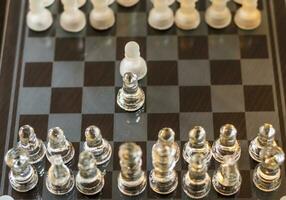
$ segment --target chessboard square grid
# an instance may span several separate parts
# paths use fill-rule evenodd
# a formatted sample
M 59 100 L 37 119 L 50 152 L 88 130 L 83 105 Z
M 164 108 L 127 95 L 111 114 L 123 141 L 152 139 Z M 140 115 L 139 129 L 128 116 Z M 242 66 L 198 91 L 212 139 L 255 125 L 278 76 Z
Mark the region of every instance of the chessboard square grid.
M 146 13 L 142 12 L 137 13 L 135 12 L 132 12 L 128 13 L 117 13 L 117 24 L 116 29 L 117 27 L 116 34 L 118 36 L 146 36 L 147 34 L 146 26 L 147 24 L 147 19 Z M 132 27 L 137 27 L 135 28 Z
M 246 124 L 245 113 L 243 112 L 235 112 L 233 113 L 213 113 L 213 117 L 214 133 L 214 138 L 217 139 L 219 138 L 220 132 L 220 128 L 226 124 L 230 124 L 234 125 L 237 130 L 237 139 L 240 140 L 245 140 L 247 139 L 246 132 Z
M 116 41 L 115 37 L 109 36 L 100 36 L 96 37 L 86 37 L 85 42 L 86 42 L 85 47 L 85 60 L 88 61 L 111 61 L 115 60 L 116 56 L 116 50 L 115 45 L 116 47 Z
M 114 133 L 113 140 L 116 141 L 120 141 L 124 142 L 129 141 L 146 141 L 147 139 L 147 117 L 146 113 L 136 114 L 138 113 L 118 113 L 114 115 Z
M 179 36 L 178 39 L 178 47 L 179 59 L 208 59 L 209 57 L 208 49 L 209 45 L 208 44 L 208 40 L 207 36 Z
M 238 85 L 242 83 L 241 72 L 240 60 L 212 60 L 210 61 L 211 77 L 211 83 L 215 85 L 223 85 L 227 84 L 229 85 L 238 84 Z
M 240 43 L 241 57 L 247 59 L 247 58 L 251 59 L 256 58 L 261 58 L 261 59 L 265 58 L 265 59 L 269 57 L 267 41 L 267 39 L 266 35 L 242 35 L 238 38 L 240 39 Z
M 50 114 L 49 117 L 49 123 L 48 128 L 59 127 L 63 130 L 67 139 L 72 142 L 80 142 L 81 140 L 81 114 Z
M 45 63 L 43 62 L 40 63 L 26 63 L 25 68 L 24 80 L 23 85 L 25 87 L 47 87 L 51 86 L 52 72 L 53 68 L 53 64 L 49 62 Z
M 150 60 L 177 60 L 178 56 L 177 50 L 178 46 L 177 36 L 148 36 L 147 39 L 147 59 Z
M 18 102 L 18 113 L 23 114 L 45 114 L 49 113 L 50 108 L 51 94 L 51 89 L 46 87 L 29 87 L 27 88 L 21 88 L 20 90 L 19 99 L 21 99 L 22 100 Z
M 78 88 L 52 88 L 51 103 L 51 108 L 50 112 L 53 113 L 81 113 L 82 107 L 82 88 Z
M 180 87 L 180 111 L 183 112 L 211 112 L 212 110 L 211 97 L 211 90 L 210 86 L 182 86 L 184 87 Z
M 243 112 L 245 111 L 244 100 L 243 86 L 239 85 L 229 86 L 231 85 L 222 85 L 218 86 L 212 86 L 211 89 L 212 110 L 214 112 Z
M 84 85 L 87 86 L 114 86 L 115 67 L 115 63 L 113 62 L 86 62 L 85 64 L 84 81 Z
M 177 62 L 175 61 L 150 61 L 147 63 L 148 69 L 148 79 L 147 81 L 148 85 L 165 85 L 163 86 L 170 85 L 177 85 L 178 83 L 178 71 Z
M 271 85 L 266 85 L 262 86 L 244 86 L 245 106 L 246 111 L 274 111 L 274 96 L 273 89 Z
M 175 113 L 179 112 L 180 103 L 179 100 L 179 88 L 176 86 L 149 86 L 147 92 L 147 96 L 148 98 L 146 99 L 147 103 L 147 112 L 150 113 Z
M 116 48 L 116 59 L 118 60 L 122 60 L 124 57 L 125 50 L 124 52 L 125 46 L 128 42 L 133 41 L 137 42 L 140 47 L 141 58 L 142 56 L 145 60 L 146 58 L 146 38 L 144 37 L 117 37 Z
M 83 61 L 85 56 L 84 54 L 85 52 L 85 39 L 83 38 L 56 38 L 55 57 L 55 61 Z
M 84 63 L 82 62 L 55 62 L 53 65 L 53 71 L 52 86 L 55 87 L 82 87 L 83 85 Z
M 85 141 L 85 137 L 84 133 L 86 129 L 88 127 L 93 125 L 98 127 L 101 131 L 102 137 L 109 141 L 113 141 L 114 135 L 113 137 L 114 129 L 114 115 L 112 114 L 84 114 L 83 116 L 82 114 L 81 135 L 81 141 Z
M 209 51 L 209 58 L 213 60 L 227 60 L 240 59 L 239 41 L 239 37 L 236 35 L 209 35 L 208 37 Z

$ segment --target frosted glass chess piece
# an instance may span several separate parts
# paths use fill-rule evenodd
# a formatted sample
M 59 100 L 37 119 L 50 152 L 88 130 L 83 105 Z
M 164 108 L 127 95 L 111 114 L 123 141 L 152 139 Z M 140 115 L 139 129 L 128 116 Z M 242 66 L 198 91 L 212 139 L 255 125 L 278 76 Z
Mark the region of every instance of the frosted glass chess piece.
M 140 194 L 145 190 L 147 183 L 146 173 L 142 170 L 141 165 L 142 167 L 142 152 L 141 147 L 134 143 L 125 143 L 120 146 L 119 151 L 119 157 L 120 161 L 121 171 L 118 177 L 118 187 L 120 191 L 124 194 L 128 196 L 135 196 Z
M 260 152 L 265 148 L 268 146 L 276 146 L 277 144 L 275 141 L 275 130 L 271 124 L 267 124 L 267 123 L 265 124 L 259 128 L 259 132 L 257 137 L 256 137 L 250 142 L 249 149 L 249 153 L 250 155 L 255 161 L 260 162 L 261 162 Z
M 122 6 L 125 7 L 131 7 L 137 4 L 140 0 L 117 0 L 117 3 Z
M 236 162 L 237 161 L 233 160 L 233 157 L 228 155 L 224 157 L 223 163 L 221 163 L 219 167 L 214 173 L 212 180 L 213 185 L 215 190 L 219 193 L 223 195 L 228 196 L 233 195 L 238 192 L 241 186 L 242 180 L 242 178 L 237 166 Z
M 196 8 L 196 2 L 199 0 L 181 0 L 180 7 L 176 12 L 175 15 L 175 23 L 178 28 L 185 30 L 190 30 L 195 29 L 199 26 L 200 22 L 200 15 L 197 9 Z
M 68 193 L 73 189 L 74 185 L 74 176 L 72 172 L 64 163 L 61 156 L 59 155 L 55 155 L 51 157 L 51 167 L 49 168 L 46 180 L 46 186 L 49 192 L 56 195 L 63 195 Z
M 130 72 L 124 74 L 123 79 L 123 86 L 119 91 L 117 95 L 117 103 L 123 110 L 132 112 L 138 110 L 143 107 L 145 100 L 145 95 L 143 90 L 138 86 L 138 82 L 136 74 L 134 74 Z
M 9 181 L 13 189 L 19 192 L 26 192 L 31 190 L 36 187 L 36 186 L 38 182 L 38 175 L 36 171 L 33 166 L 29 163 L 29 157 L 28 153 L 25 149 L 17 147 L 13 148 L 8 151 L 5 157 L 5 161 L 9 168 L 11 169 L 9 173 Z
M 87 0 L 77 0 L 77 4 L 78 8 L 79 8 L 83 7 L 86 3 Z M 61 1 L 64 5 L 64 1 L 66 0 L 61 0 Z
M 221 29 L 226 27 L 231 23 L 232 17 L 230 10 L 227 6 L 227 4 L 229 0 L 211 0 L 211 4 L 206 11 L 205 17 L 206 21 L 206 22 L 210 27 L 218 29 Z
M 133 41 L 129 41 L 125 46 L 125 50 L 124 48 L 125 53 L 125 57 L 124 58 L 120 63 L 120 73 L 122 77 L 123 77 L 125 73 L 130 72 L 131 72 L 137 75 L 138 80 L 140 80 L 144 78 L 146 76 L 147 72 L 147 65 L 145 60 L 141 57 L 140 53 L 140 49 L 139 44 Z
M 96 160 L 91 152 L 87 151 L 82 151 L 84 152 L 80 153 L 78 167 L 79 171 L 76 177 L 76 186 L 79 191 L 83 194 L 88 195 L 94 195 L 100 192 L 104 186 L 105 181 L 104 180 L 104 173 L 103 173 L 98 169 L 96 164 Z
M 195 126 L 189 133 L 189 141 L 184 145 L 183 152 L 183 157 L 186 162 L 189 163 L 192 156 L 199 154 L 203 156 L 204 159 L 206 164 L 210 164 L 209 163 L 212 157 L 211 148 L 209 144 L 206 140 L 206 133 L 203 127 L 197 126 Z
M 183 180 L 182 187 L 185 193 L 191 198 L 198 199 L 207 196 L 211 188 L 211 181 L 210 177 L 207 172 L 208 168 L 205 158 L 203 154 L 194 154 L 190 159 L 188 168 L 188 172 L 184 175 Z
M 45 7 L 48 7 L 52 5 L 55 1 L 56 0 L 43 0 L 43 3 Z
M 93 8 L 91 12 L 90 11 L 89 20 L 91 25 L 94 29 L 101 30 L 105 30 L 113 26 L 115 22 L 115 16 L 113 11 L 108 5 L 108 0 L 91 0 L 92 5 L 93 3 Z
M 170 6 L 177 0 L 166 0 L 166 1 L 168 5 L 169 6 Z M 153 4 L 155 0 L 151 0 L 151 1 Z
M 103 138 L 102 137 L 101 131 L 98 127 L 94 126 L 90 126 L 86 129 L 85 134 L 85 136 L 86 140 L 84 144 L 84 150 L 87 151 L 91 152 L 94 156 L 97 165 L 102 165 L 107 163 L 110 159 L 112 153 L 112 149 L 110 143 L 109 145 L 108 141 Z
M 283 151 L 280 147 L 276 146 L 269 146 L 261 150 L 260 155 L 261 159 L 261 163 L 258 164 L 254 171 L 253 176 L 253 181 L 256 187 L 261 190 L 266 192 L 270 192 L 275 190 L 278 189 L 281 184 L 281 178 L 282 178 L 280 166 L 284 163 L 285 157 L 285 155 Z
M 155 29 L 162 30 L 166 30 L 172 27 L 174 23 L 174 15 L 173 11 L 169 6 L 167 1 L 158 0 L 154 0 L 153 5 L 155 6 L 150 10 L 148 18 L 148 22 L 151 27 Z
M 175 142 L 175 132 L 170 128 L 163 128 L 159 131 L 157 143 L 160 143 L 164 145 L 168 145 L 169 147 L 174 149 L 176 151 L 175 160 L 177 163 L 180 158 L 180 148 L 177 142 Z
M 259 9 L 258 11 L 258 0 L 242 0 L 242 5 L 237 11 L 234 18 L 235 24 L 240 28 L 246 30 L 251 30 L 255 29 L 260 26 L 261 22 L 261 13 Z
M 64 11 L 61 13 L 60 18 L 60 24 L 62 28 L 66 31 L 71 32 L 78 32 L 82 30 L 83 30 L 86 25 L 86 19 L 85 15 L 78 7 L 78 0 L 62 0 L 63 5 L 64 7 Z
M 4 196 L 0 196 L 0 200 L 13 200 L 15 199 L 8 195 L 2 195 Z
M 234 2 L 238 4 L 242 4 L 242 0 L 234 0 Z
M 235 127 L 234 126 L 230 124 L 225 124 L 227 125 L 222 126 L 220 130 L 220 135 L 219 139 L 215 141 L 212 147 L 212 154 L 216 161 L 217 161 L 221 163 L 224 161 L 224 157 L 227 155 L 232 156 L 232 159 L 237 162 L 240 157 L 241 153 L 241 148 L 236 138 L 237 136 L 237 131 Z
M 169 194 L 171 193 L 177 188 L 178 184 L 178 176 L 175 170 L 174 170 L 176 163 L 176 153 L 177 155 L 176 149 L 173 148 L 168 145 L 158 142 L 160 143 L 155 143 L 152 148 L 152 158 L 153 168 L 150 173 L 149 177 L 149 181 L 151 189 L 155 192 L 159 194 Z
M 46 9 L 44 4 L 42 0 L 29 0 L 29 6 L 30 8 L 26 19 L 27 25 L 31 30 L 36 31 L 44 31 L 48 29 L 52 26 L 53 20 L 53 18 L 51 12 L 47 9 Z
M 65 164 L 67 164 L 73 159 L 75 152 L 74 148 L 71 142 L 68 141 L 65 136 L 63 130 L 58 127 L 56 127 L 51 129 L 50 129 L 48 133 L 48 139 L 47 150 L 46 155 L 49 162 L 52 162 L 51 157 L 55 155 L 59 155 L 61 156 L 64 163 Z

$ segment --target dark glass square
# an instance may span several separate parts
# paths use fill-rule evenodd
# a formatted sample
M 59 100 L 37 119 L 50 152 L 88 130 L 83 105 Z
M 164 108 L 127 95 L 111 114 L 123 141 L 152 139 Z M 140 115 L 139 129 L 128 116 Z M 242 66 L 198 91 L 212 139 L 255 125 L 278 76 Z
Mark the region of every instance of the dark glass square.
M 177 85 L 178 83 L 178 71 L 177 62 L 175 61 L 151 61 L 149 62 L 148 63 L 148 77 L 147 82 L 148 80 L 148 85 Z
M 114 86 L 115 67 L 115 63 L 113 62 L 88 62 L 86 63 L 85 64 L 84 83 L 85 86 Z
M 56 38 L 55 58 L 56 61 L 82 61 L 84 60 L 85 44 L 85 40 L 82 38 Z
M 179 58 L 182 59 L 208 59 L 209 55 L 208 48 L 208 40 L 207 36 L 180 36 L 178 39 L 178 46 Z
M 245 36 L 240 36 L 240 41 L 241 57 L 244 58 L 250 58 L 248 59 L 255 58 L 267 58 L 269 57 L 268 50 L 267 39 L 265 35 L 243 35 Z
M 25 86 L 23 87 L 47 87 L 51 86 L 52 73 L 53 65 L 52 63 L 26 63 L 25 70 L 24 81 L 23 85 Z

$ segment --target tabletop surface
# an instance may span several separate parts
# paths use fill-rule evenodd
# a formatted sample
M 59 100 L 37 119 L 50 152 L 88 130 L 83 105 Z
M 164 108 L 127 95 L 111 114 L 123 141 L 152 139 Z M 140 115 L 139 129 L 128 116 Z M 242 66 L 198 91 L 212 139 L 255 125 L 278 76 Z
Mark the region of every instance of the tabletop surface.
M 149 1 L 141 0 L 139 4 L 131 8 L 123 8 L 114 3 L 111 7 L 116 12 L 116 25 L 110 29 L 102 32 L 93 30 L 89 24 L 81 33 L 72 34 L 61 30 L 58 21 L 62 8 L 58 0 L 49 8 L 54 16 L 54 25 L 47 31 L 38 34 L 26 28 L 25 17 L 28 8 L 27 1 L 15 0 L 7 0 L 7 16 L 4 22 L 0 79 L 0 161 L 0 194 L 10 194 L 16 199 L 88 199 L 74 189 L 70 194 L 60 197 L 55 197 L 48 192 L 45 186 L 45 176 L 41 177 L 35 190 L 22 194 L 14 191 L 9 184 L 8 177 L 9 170 L 4 161 L 4 154 L 17 143 L 19 126 L 29 124 L 34 127 L 38 137 L 47 143 L 47 129 L 57 126 L 62 127 L 67 137 L 74 145 L 76 153 L 71 169 L 76 173 L 78 156 L 82 149 L 84 138 L 83 131 L 90 125 L 96 125 L 101 129 L 103 136 L 111 143 L 113 154 L 109 163 L 106 167 L 105 186 L 100 194 L 89 199 L 129 199 L 118 192 L 117 185 L 117 178 L 120 168 L 118 161 L 118 151 L 120 144 L 126 141 L 133 141 L 140 145 L 143 151 L 143 169 L 149 173 L 152 168 L 151 147 L 156 141 L 159 129 L 170 126 L 176 133 L 176 140 L 182 148 L 188 138 L 188 132 L 194 125 L 202 125 L 206 130 L 208 140 L 212 143 L 219 135 L 219 128 L 226 123 L 232 123 L 238 129 L 238 139 L 242 148 L 242 155 L 238 163 L 243 180 L 240 192 L 228 199 L 279 199 L 286 194 L 285 187 L 285 166 L 282 167 L 283 180 L 282 185 L 277 192 L 265 194 L 257 190 L 252 183 L 252 174 L 256 164 L 248 154 L 249 141 L 256 136 L 259 126 L 266 122 L 273 124 L 276 130 L 276 139 L 285 151 L 286 143 L 285 121 L 286 61 L 286 9 L 284 0 L 259 0 L 259 7 L 262 12 L 262 25 L 254 31 L 241 31 L 233 23 L 224 30 L 215 30 L 207 26 L 203 19 L 208 2 L 204 0 L 198 1 L 198 8 L 202 16 L 200 27 L 193 31 L 182 31 L 175 27 L 165 31 L 156 31 L 147 25 L 147 18 L 151 5 Z M 148 75 L 139 83 L 147 95 L 144 108 L 135 113 L 126 113 L 116 105 L 116 95 L 122 84 L 119 68 L 120 61 L 123 57 L 124 45 L 131 40 L 138 42 L 141 48 L 142 57 L 146 59 L 148 67 Z M 135 199 L 187 199 L 180 185 L 172 195 L 162 196 L 155 194 L 148 186 L 145 192 Z M 181 158 L 176 167 L 180 182 L 187 169 L 187 164 Z M 212 189 L 206 199 L 224 199 Z M 208 169 L 211 176 L 218 165 L 214 160 Z M 81 9 L 88 15 L 92 6 L 88 3 Z M 230 1 L 229 6 L 233 13 L 237 10 L 238 5 Z M 49 166 L 48 161 L 44 160 L 46 172 Z M 172 7 L 175 11 L 179 4 L 175 3 Z

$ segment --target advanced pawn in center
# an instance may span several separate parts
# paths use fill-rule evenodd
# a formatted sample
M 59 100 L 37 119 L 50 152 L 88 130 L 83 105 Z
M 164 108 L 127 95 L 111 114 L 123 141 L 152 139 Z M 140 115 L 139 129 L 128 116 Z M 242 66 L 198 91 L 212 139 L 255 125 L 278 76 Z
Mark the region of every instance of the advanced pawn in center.
M 180 7 L 176 12 L 175 17 L 175 22 L 177 27 L 184 30 L 190 30 L 194 29 L 198 27 L 200 23 L 200 15 L 197 9 L 196 8 L 196 2 L 199 0 L 181 0 L 180 3 L 181 6 Z
M 90 14 L 89 18 L 91 26 L 95 29 L 100 30 L 105 30 L 113 26 L 115 22 L 115 18 L 113 10 L 108 6 L 108 0 L 91 0 L 91 2 L 93 6 L 93 8 Z

